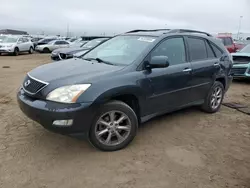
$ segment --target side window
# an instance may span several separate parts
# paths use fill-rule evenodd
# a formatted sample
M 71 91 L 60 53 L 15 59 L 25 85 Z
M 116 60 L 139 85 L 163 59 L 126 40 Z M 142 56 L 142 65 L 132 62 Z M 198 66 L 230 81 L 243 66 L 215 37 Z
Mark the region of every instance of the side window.
M 64 41 L 60 41 L 62 45 L 63 43 L 63 45 L 70 44 L 68 42 Z
M 211 46 L 216 55 L 217 59 L 218 58 L 222 57 L 223 53 L 217 46 L 212 43 L 211 42 Z
M 61 41 L 57 41 L 53 44 L 58 45 L 62 44 L 61 43 Z
M 205 40 L 198 38 L 191 38 L 191 37 L 187 39 L 188 41 L 189 50 L 190 54 L 191 61 L 197 61 L 207 59 L 208 55 L 207 56 L 207 51 L 206 47 Z
M 215 58 L 216 57 L 211 47 L 207 41 L 205 42 L 206 44 L 207 52 L 208 58 Z
M 23 43 L 23 41 L 24 43 L 23 38 L 19 38 L 18 41 L 19 42 Z
M 27 38 L 23 38 L 24 43 L 25 42 L 28 42 L 28 39 Z
M 186 55 L 184 42 L 183 38 L 171 38 L 164 41 L 152 51 L 151 56 L 151 57 L 156 56 L 167 56 L 169 60 L 170 65 L 174 65 L 179 64 L 186 62 Z

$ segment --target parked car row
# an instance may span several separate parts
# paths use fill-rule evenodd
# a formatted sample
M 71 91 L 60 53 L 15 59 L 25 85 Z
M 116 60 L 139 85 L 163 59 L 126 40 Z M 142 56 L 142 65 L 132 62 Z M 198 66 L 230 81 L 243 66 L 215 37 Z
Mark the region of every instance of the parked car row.
M 83 55 L 90 50 L 99 45 L 108 40 L 110 38 L 97 38 L 99 39 L 94 39 L 84 44 L 79 47 L 61 48 L 53 51 L 51 55 L 51 59 L 55 61 L 56 61 L 73 58 L 74 57 L 79 57 Z

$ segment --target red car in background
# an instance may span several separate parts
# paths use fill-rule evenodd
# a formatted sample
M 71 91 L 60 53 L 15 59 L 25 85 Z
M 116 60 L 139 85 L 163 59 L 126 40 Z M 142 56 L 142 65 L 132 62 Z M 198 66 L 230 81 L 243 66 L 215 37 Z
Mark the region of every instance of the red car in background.
M 227 49 L 230 53 L 234 53 L 238 50 L 237 47 L 233 41 L 233 39 L 231 35 L 229 34 L 220 34 L 216 37 L 220 39 L 221 39 L 222 42 Z M 240 47 L 239 45 L 238 47 Z

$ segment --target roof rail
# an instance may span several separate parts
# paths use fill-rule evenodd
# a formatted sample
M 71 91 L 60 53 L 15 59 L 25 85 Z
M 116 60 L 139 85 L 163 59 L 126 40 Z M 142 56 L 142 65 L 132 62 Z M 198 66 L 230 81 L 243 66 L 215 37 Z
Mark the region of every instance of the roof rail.
M 150 32 L 163 31 L 170 31 L 170 29 L 158 29 L 146 30 L 142 29 L 138 29 L 136 30 L 132 30 L 125 33 L 130 33 L 143 32 Z
M 206 35 L 210 37 L 214 36 L 210 34 L 205 32 L 195 30 L 183 29 L 173 29 L 168 32 L 169 33 L 197 33 Z

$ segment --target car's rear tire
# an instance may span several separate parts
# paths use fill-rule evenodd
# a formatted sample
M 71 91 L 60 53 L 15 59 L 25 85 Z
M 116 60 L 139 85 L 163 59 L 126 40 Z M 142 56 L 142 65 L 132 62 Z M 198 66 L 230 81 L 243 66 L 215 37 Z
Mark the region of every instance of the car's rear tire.
M 214 113 L 218 111 L 219 111 L 220 108 L 223 100 L 225 91 L 224 87 L 222 83 L 218 81 L 215 81 L 215 82 L 211 88 L 207 96 L 203 105 L 202 106 L 202 110 L 208 113 Z
M 20 55 L 19 54 L 19 49 L 17 47 L 14 49 L 14 53 L 12 53 L 16 56 Z
M 97 113 L 93 121 L 93 123 L 90 129 L 89 135 L 89 139 L 93 146 L 103 151 L 114 151 L 119 150 L 124 148 L 133 140 L 136 135 L 138 127 L 138 122 L 136 114 L 130 106 L 123 102 L 119 101 L 110 101 L 102 106 Z
M 29 54 L 33 54 L 34 50 L 33 47 L 30 47 L 29 52 Z
M 44 48 L 43 51 L 43 53 L 50 53 L 50 52 L 49 48 Z

